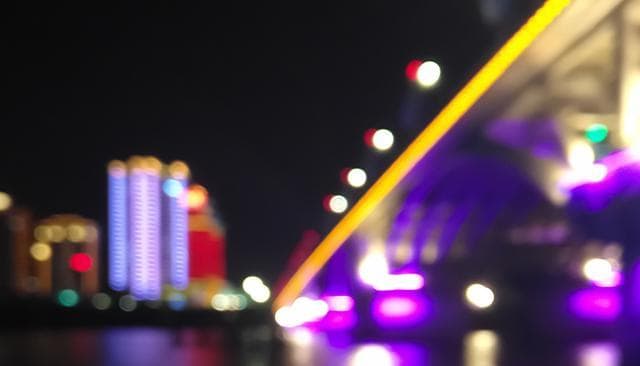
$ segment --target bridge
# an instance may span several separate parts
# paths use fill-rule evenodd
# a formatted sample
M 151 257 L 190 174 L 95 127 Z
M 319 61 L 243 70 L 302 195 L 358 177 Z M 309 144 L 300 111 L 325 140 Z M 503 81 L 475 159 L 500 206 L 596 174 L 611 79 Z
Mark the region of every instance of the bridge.
M 640 170 L 640 116 L 634 102 L 639 86 L 637 57 L 631 42 L 638 41 L 637 21 L 628 15 L 638 10 L 639 1 L 601 2 L 547 0 L 445 106 L 322 240 L 295 272 L 272 303 L 276 321 L 290 334 L 348 334 L 358 337 L 394 339 L 456 336 L 475 329 L 508 329 L 511 335 L 524 331 L 554 337 L 617 332 L 622 318 L 626 324 L 638 324 L 640 308 L 638 287 Z

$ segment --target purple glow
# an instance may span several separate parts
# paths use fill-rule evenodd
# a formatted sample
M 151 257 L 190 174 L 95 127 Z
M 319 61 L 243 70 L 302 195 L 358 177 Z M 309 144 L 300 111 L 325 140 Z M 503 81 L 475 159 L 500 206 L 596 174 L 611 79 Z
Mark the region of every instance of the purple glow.
M 569 300 L 570 309 L 578 316 L 582 318 L 597 320 L 615 320 L 621 312 L 622 302 L 620 293 L 616 289 L 598 288 L 592 288 L 578 291 L 571 296 Z
M 372 286 L 375 290 L 380 291 L 412 290 L 418 290 L 424 288 L 424 278 L 422 275 L 415 273 L 402 273 L 398 274 L 387 274 L 386 276 L 382 276 L 373 283 Z
M 329 311 L 319 325 L 320 328 L 326 330 L 342 330 L 349 329 L 356 325 L 357 321 L 357 316 L 354 311 L 350 310 L 351 311 Z
M 330 296 L 326 296 L 322 298 L 327 304 L 330 311 L 334 311 L 343 312 L 353 310 L 354 302 L 353 298 L 347 295 L 332 295 Z
M 371 310 L 374 321 L 379 325 L 385 327 L 397 327 L 410 326 L 424 321 L 431 310 L 428 300 L 424 295 L 415 293 L 395 293 L 391 294 L 380 294 L 373 300 Z
M 122 291 L 126 289 L 128 285 L 128 260 L 127 237 L 127 211 L 126 207 L 127 187 L 127 182 L 126 171 L 124 169 L 115 169 L 109 172 L 108 185 L 109 192 L 108 196 L 109 238 L 109 266 L 108 281 L 111 288 L 117 291 Z
M 180 192 L 180 194 L 174 195 L 168 195 L 169 203 L 169 226 L 168 230 L 169 254 L 169 268 L 170 284 L 178 289 L 186 289 L 189 283 L 189 263 L 188 240 L 188 208 L 182 197 L 186 191 L 188 183 L 185 179 L 172 179 L 174 187 L 173 189 Z
M 130 195 L 131 223 L 130 228 L 131 232 L 131 292 L 134 297 L 143 300 L 155 300 L 160 298 L 162 288 L 161 284 L 160 253 L 161 248 L 160 237 L 160 208 L 160 179 L 158 173 L 142 169 L 134 169 L 131 174 Z

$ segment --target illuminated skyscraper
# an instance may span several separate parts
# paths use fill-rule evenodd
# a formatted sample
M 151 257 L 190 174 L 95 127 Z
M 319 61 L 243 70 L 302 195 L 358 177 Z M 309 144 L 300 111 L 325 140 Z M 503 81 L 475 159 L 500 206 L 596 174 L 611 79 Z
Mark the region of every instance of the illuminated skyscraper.
M 109 286 L 116 291 L 130 290 L 133 296 L 142 300 L 156 300 L 161 298 L 164 284 L 168 284 L 180 291 L 188 286 L 188 271 L 189 265 L 187 229 L 188 221 L 185 189 L 188 183 L 189 169 L 183 162 L 174 162 L 167 166 L 154 157 L 133 156 L 125 163 L 121 161 L 114 161 L 109 164 Z

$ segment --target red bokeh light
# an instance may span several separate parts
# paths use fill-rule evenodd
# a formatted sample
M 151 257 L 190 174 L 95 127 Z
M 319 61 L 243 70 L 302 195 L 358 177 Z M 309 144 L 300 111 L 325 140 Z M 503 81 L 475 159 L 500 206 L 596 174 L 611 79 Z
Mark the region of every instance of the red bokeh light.
M 422 62 L 418 60 L 413 60 L 408 63 L 408 64 L 405 69 L 405 73 L 407 78 L 412 81 L 416 81 L 417 80 L 417 76 L 418 68 L 421 66 Z
M 80 272 L 87 272 L 92 268 L 93 262 L 92 258 L 88 254 L 84 253 L 77 253 L 72 255 L 69 261 L 69 266 L 73 271 Z
M 373 137 L 377 130 L 373 128 L 366 130 L 364 136 L 364 140 L 365 144 L 369 147 L 372 147 L 373 145 Z
M 340 173 L 340 177 L 341 181 L 345 184 L 348 184 L 348 175 L 351 169 L 350 167 L 345 167 L 347 168 L 342 169 Z
M 329 206 L 330 201 L 334 195 L 330 194 L 325 196 L 322 202 L 323 206 L 323 207 L 327 212 L 331 212 L 330 205 Z

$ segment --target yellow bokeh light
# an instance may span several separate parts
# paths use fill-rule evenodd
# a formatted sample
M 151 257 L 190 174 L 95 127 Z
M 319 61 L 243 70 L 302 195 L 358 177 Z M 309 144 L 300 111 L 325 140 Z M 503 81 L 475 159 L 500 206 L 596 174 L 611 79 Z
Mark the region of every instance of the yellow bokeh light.
M 72 224 L 67 227 L 67 236 L 70 241 L 75 242 L 81 242 L 86 240 L 87 236 L 87 232 L 86 228 L 82 225 L 76 224 Z
M 2 212 L 8 210 L 12 205 L 12 199 L 10 195 L 4 192 L 0 192 L 0 212 Z
M 190 172 L 188 167 L 187 164 L 181 161 L 174 161 L 169 165 L 168 170 L 169 174 L 172 178 L 179 179 L 185 179 L 189 177 Z
M 43 242 L 48 242 L 52 241 L 53 237 L 53 233 L 51 227 L 47 225 L 40 225 L 35 228 L 34 232 L 34 236 L 38 241 Z
M 30 253 L 33 258 L 38 261 L 46 261 L 50 259 L 52 254 L 52 250 L 49 244 L 41 242 L 35 242 L 30 248 Z
M 52 225 L 51 227 L 50 225 L 51 235 L 51 241 L 57 243 L 62 242 L 66 239 L 67 235 L 65 228 L 60 225 Z

